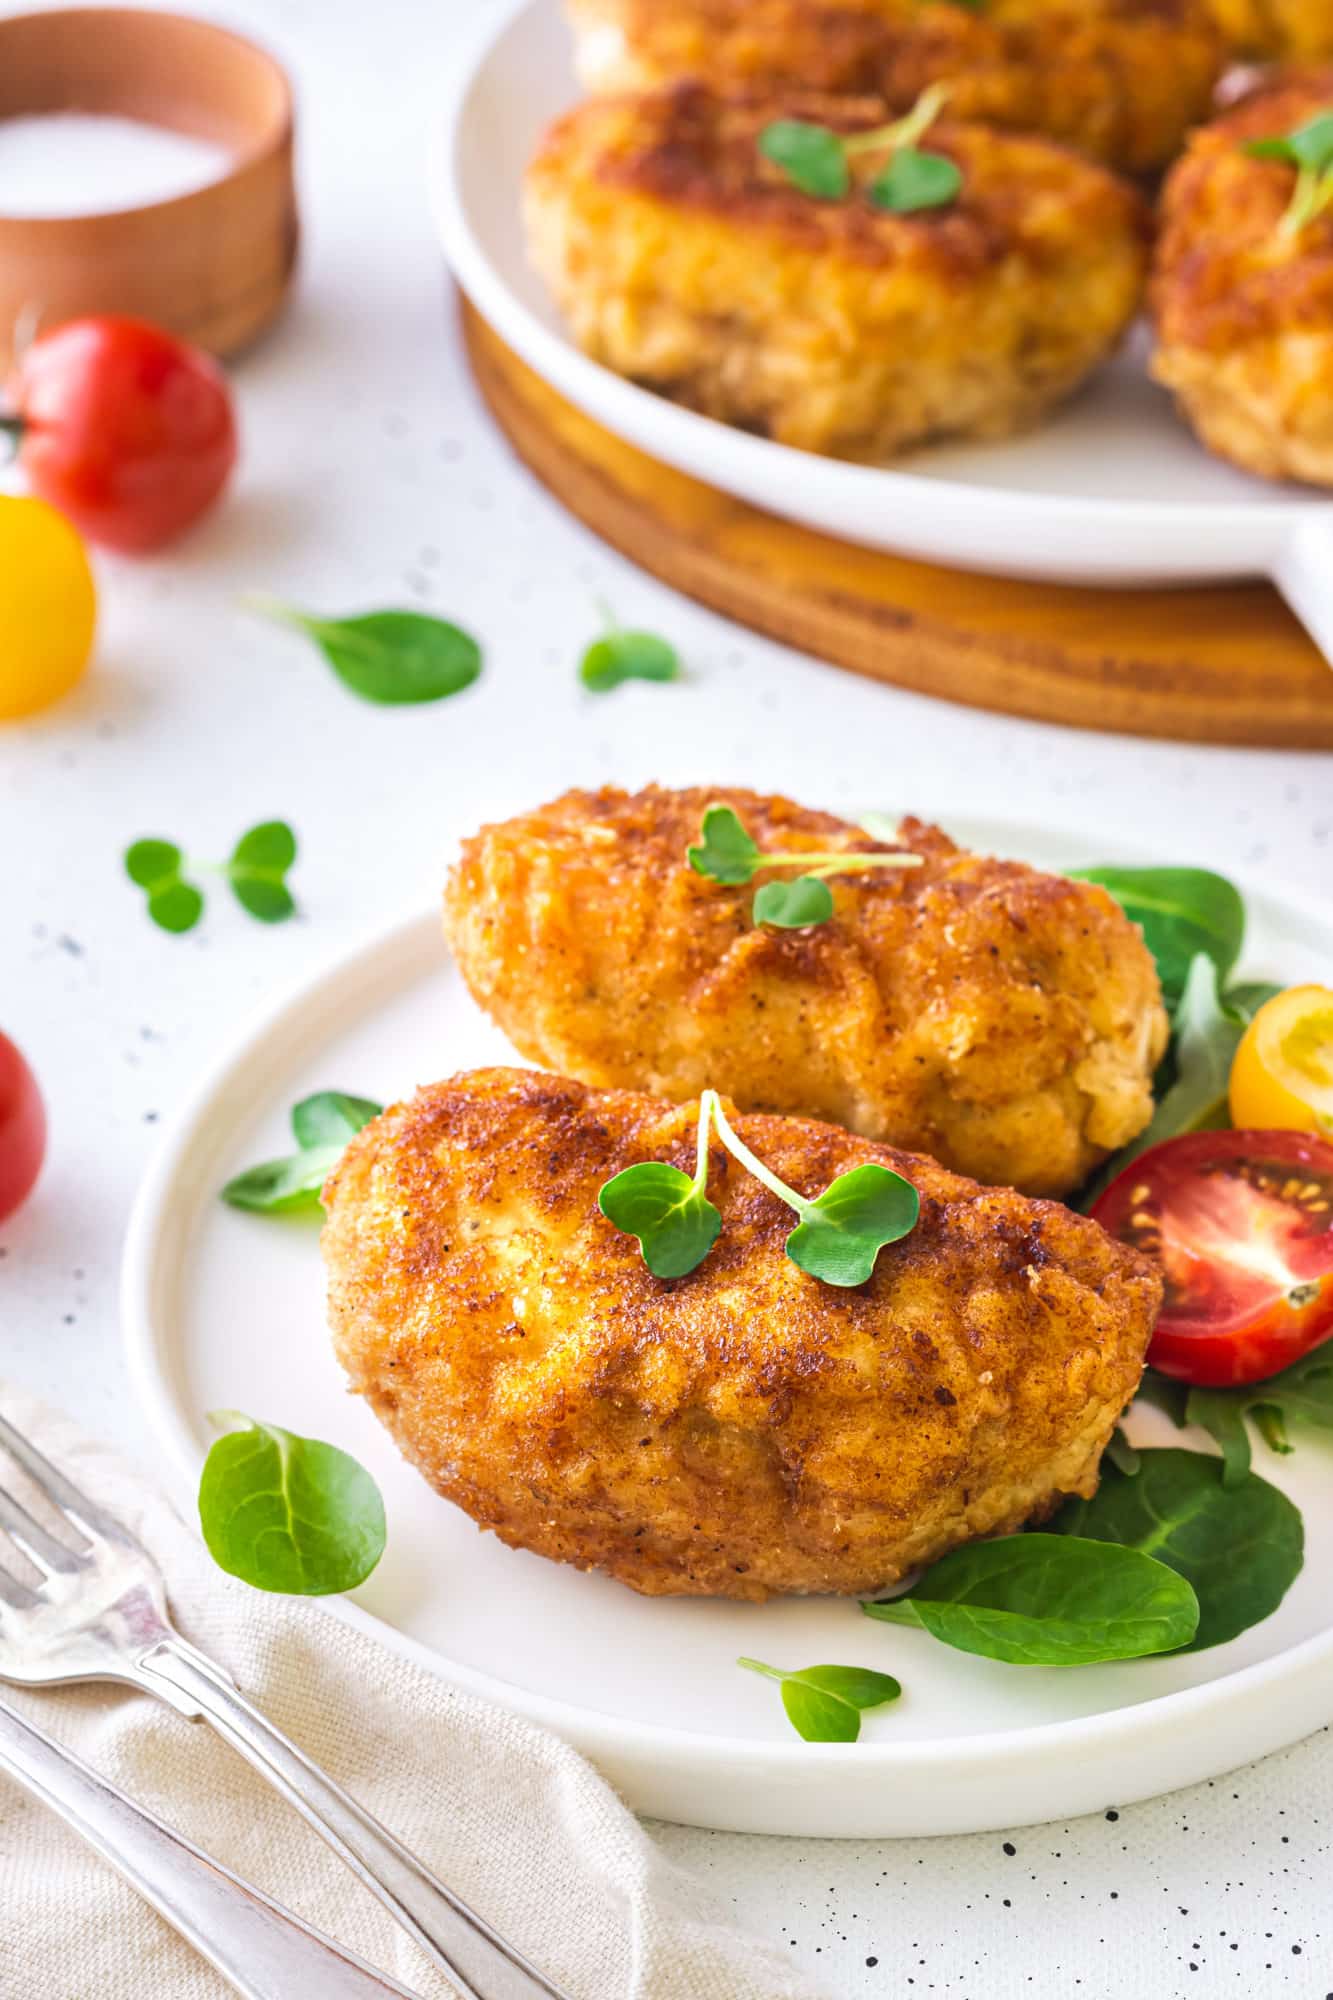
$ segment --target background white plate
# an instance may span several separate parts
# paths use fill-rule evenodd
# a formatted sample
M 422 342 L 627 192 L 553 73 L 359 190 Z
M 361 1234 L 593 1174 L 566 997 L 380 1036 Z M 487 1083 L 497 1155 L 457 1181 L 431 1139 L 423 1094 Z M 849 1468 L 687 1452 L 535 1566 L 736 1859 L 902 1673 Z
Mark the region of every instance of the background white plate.
M 760 506 L 843 538 L 951 565 L 1059 581 L 1109 584 L 1170 583 L 1269 574 L 1333 660 L 1333 505 L 1306 488 L 1268 485 L 1206 454 L 1175 416 L 1170 399 L 1145 373 L 1143 333 L 1084 392 L 1033 435 L 1000 445 L 939 447 L 883 469 L 844 464 L 732 430 L 623 380 L 577 351 L 526 257 L 520 209 L 522 173 L 549 121 L 580 96 L 559 0 L 524 0 L 484 41 L 452 87 L 433 170 L 434 203 L 445 252 L 461 285 L 494 328 L 535 370 L 586 412 L 639 447 L 678 468 Z
M 1304 1510 L 1307 1566 L 1278 1614 L 1229 1645 L 1198 1656 L 1067 1671 L 1006 1668 L 949 1651 L 924 1635 L 874 1626 L 840 1600 L 780 1601 L 763 1606 L 642 1599 L 612 1582 L 507 1550 L 426 1488 L 361 1404 L 347 1397 L 324 1332 L 322 1272 L 313 1224 L 240 1215 L 216 1200 L 217 1186 L 240 1167 L 291 1149 L 285 1111 L 300 1095 L 328 1086 L 389 1100 L 459 1068 L 516 1058 L 467 997 L 431 914 L 396 927 L 319 976 L 251 1029 L 209 1076 L 161 1148 L 136 1204 L 124 1262 L 123 1309 L 133 1374 L 184 1505 L 190 1509 L 212 1407 L 237 1407 L 344 1445 L 370 1467 L 387 1496 L 391 1540 L 380 1568 L 344 1611 L 417 1660 L 552 1727 L 589 1753 L 638 1809 L 669 1819 L 756 1832 L 869 1837 L 979 1830 L 1103 1809 L 1212 1776 L 1297 1738 L 1333 1718 L 1333 1447 L 1307 1434 L 1290 1460 L 1261 1459 L 1261 1468 Z M 900 1675 L 907 1693 L 893 1709 L 868 1717 L 858 1746 L 807 1746 L 790 1734 L 774 1690 L 733 1665 L 740 1652 L 795 1666 L 828 1659 L 884 1667 Z M 1333 962 L 1333 919 L 1252 890 L 1248 971 L 1297 979 L 1327 974 Z M 1104 858 L 1026 828 L 954 827 L 969 844 L 1066 868 Z M 1167 1421 L 1149 1410 L 1131 1427 L 1139 1442 L 1175 1441 Z

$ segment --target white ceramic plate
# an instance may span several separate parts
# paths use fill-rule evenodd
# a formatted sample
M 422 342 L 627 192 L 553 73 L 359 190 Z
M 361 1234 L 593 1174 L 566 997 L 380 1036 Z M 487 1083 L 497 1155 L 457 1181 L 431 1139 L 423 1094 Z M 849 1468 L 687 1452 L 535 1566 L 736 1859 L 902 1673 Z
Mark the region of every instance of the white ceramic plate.
M 253 1027 L 208 1076 L 161 1148 L 135 1208 L 126 1253 L 122 1306 L 133 1371 L 183 1504 L 190 1509 L 212 1407 L 240 1408 L 345 1446 L 369 1466 L 386 1494 L 391 1530 L 384 1562 L 344 1612 L 414 1659 L 553 1728 L 588 1753 L 641 1811 L 690 1823 L 770 1833 L 871 1837 L 975 1830 L 1079 1814 L 1199 1781 L 1296 1739 L 1333 1718 L 1333 1445 L 1307 1434 L 1295 1455 L 1260 1467 L 1303 1508 L 1308 1540 L 1306 1568 L 1278 1614 L 1229 1645 L 1197 1656 L 1066 1671 L 1008 1668 L 952 1652 L 921 1634 L 875 1626 L 842 1600 L 777 1601 L 764 1606 L 640 1598 L 614 1583 L 508 1550 L 427 1489 L 369 1414 L 346 1394 L 324 1332 L 322 1271 L 313 1224 L 240 1215 L 217 1201 L 217 1187 L 240 1167 L 291 1149 L 285 1111 L 305 1093 L 330 1086 L 389 1100 L 461 1067 L 516 1058 L 467 997 L 432 914 L 399 925 L 319 975 Z M 896 1707 L 869 1717 L 858 1746 L 806 1746 L 790 1733 L 774 1690 L 733 1664 L 741 1653 L 796 1667 L 828 1659 L 894 1670 L 907 1691 Z M 1249 970 L 1295 979 L 1327 974 L 1333 962 L 1333 919 L 1253 891 Z M 969 844 L 1063 868 L 1105 858 L 1031 829 L 957 827 Z M 1175 1440 L 1167 1421 L 1149 1410 L 1132 1426 L 1138 1442 Z
M 445 252 L 460 283 L 487 320 L 530 366 L 588 414 L 658 459 L 753 503 L 839 537 L 955 566 L 1054 580 L 1120 585 L 1271 575 L 1333 660 L 1333 505 L 1298 487 L 1269 486 L 1207 455 L 1175 417 L 1169 397 L 1146 379 L 1142 336 L 1077 399 L 1032 436 L 999 445 L 939 447 L 883 469 L 844 464 L 729 429 L 623 380 L 576 350 L 525 255 L 520 209 L 521 176 L 547 124 L 579 96 L 559 0 L 526 0 L 496 24 L 455 80 L 435 156 L 432 193 Z

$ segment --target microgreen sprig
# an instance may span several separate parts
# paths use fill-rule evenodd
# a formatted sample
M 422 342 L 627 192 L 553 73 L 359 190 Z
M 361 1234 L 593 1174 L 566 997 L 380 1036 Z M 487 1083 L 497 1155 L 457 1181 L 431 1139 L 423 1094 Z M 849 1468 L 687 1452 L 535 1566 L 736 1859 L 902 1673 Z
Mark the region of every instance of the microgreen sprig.
M 924 92 L 911 112 L 891 124 L 849 135 L 809 120 L 783 119 L 770 122 L 759 135 L 759 151 L 801 191 L 817 199 L 837 201 L 846 197 L 852 186 L 851 162 L 860 155 L 887 150 L 890 160 L 866 186 L 867 200 L 882 210 L 904 214 L 946 205 L 956 198 L 964 182 L 958 165 L 946 155 L 922 149 L 916 144 L 938 117 L 948 95 L 946 86 L 936 84 Z
M 1333 205 L 1333 111 L 1322 112 L 1286 135 L 1277 135 L 1248 142 L 1244 149 L 1252 157 L 1274 160 L 1294 166 L 1297 171 L 1296 187 L 1280 228 L 1285 236 L 1296 236 Z
M 919 1218 L 920 1202 L 916 1188 L 900 1175 L 871 1162 L 839 1175 L 818 1198 L 810 1200 L 793 1190 L 742 1141 L 723 1112 L 717 1091 L 706 1090 L 700 1098 L 696 1170 L 693 1178 L 666 1162 L 646 1161 L 622 1171 L 599 1190 L 599 1209 L 617 1228 L 638 1238 L 644 1261 L 657 1278 L 685 1277 L 705 1259 L 720 1234 L 721 1216 L 706 1194 L 710 1128 L 744 1168 L 798 1215 L 798 1225 L 786 1239 L 786 1255 L 807 1274 L 840 1288 L 854 1288 L 870 1280 L 881 1248 L 909 1234 Z
M 278 923 L 291 917 L 297 907 L 285 879 L 297 856 L 297 838 L 285 821 L 269 821 L 250 828 L 240 837 L 227 860 L 221 864 L 189 861 L 177 845 L 157 837 L 138 840 L 126 850 L 123 859 L 127 877 L 145 892 L 147 912 L 153 922 L 173 935 L 193 930 L 204 912 L 204 894 L 186 872 L 222 874 L 245 911 L 262 923 Z
M 908 869 L 921 866 L 921 856 L 902 852 L 887 853 L 826 850 L 796 852 L 760 849 L 732 808 L 714 803 L 704 812 L 699 841 L 687 849 L 687 859 L 695 873 L 725 886 L 743 886 L 761 871 L 795 868 L 801 871 L 795 882 L 763 884 L 755 896 L 752 913 L 755 922 L 782 928 L 806 928 L 827 921 L 833 914 L 833 900 L 824 878 L 874 868 Z
M 681 668 L 678 652 L 668 641 L 653 633 L 622 628 L 607 607 L 602 606 L 605 629 L 602 635 L 588 646 L 580 659 L 579 674 L 583 686 L 593 693 L 610 692 L 629 680 L 668 682 L 680 677 Z
M 779 1683 L 784 1710 L 799 1735 L 808 1742 L 854 1742 L 859 1738 L 861 1713 L 899 1699 L 902 1685 L 891 1675 L 856 1667 L 825 1665 L 787 1672 L 757 1660 L 741 1656 L 738 1666 Z
M 381 705 L 408 705 L 438 701 L 469 687 L 482 672 L 482 653 L 478 642 L 460 627 L 431 615 L 415 611 L 387 610 L 341 619 L 324 618 L 263 595 L 246 598 L 244 607 L 271 621 L 290 627 L 312 639 L 344 685 L 366 701 Z
M 721 1228 L 721 1214 L 706 1196 L 709 1138 L 715 1093 L 706 1091 L 700 1099 L 696 1170 L 693 1178 L 667 1162 L 644 1162 L 621 1172 L 601 1188 L 598 1199 L 600 1211 L 622 1232 L 637 1236 L 645 1263 L 655 1276 L 666 1279 L 684 1276 L 697 1267 L 715 1244 Z

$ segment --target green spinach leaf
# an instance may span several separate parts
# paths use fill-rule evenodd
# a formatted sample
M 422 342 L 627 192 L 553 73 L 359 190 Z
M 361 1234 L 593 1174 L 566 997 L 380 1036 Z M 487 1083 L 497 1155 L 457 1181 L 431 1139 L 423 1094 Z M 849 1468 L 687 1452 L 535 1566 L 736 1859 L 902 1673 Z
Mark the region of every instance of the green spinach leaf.
M 1193 961 L 1202 953 L 1216 966 L 1219 985 L 1224 985 L 1240 956 L 1245 934 L 1245 909 L 1240 893 L 1228 879 L 1211 871 L 1191 867 L 1123 868 L 1104 866 L 1074 872 L 1073 878 L 1102 885 L 1116 899 L 1129 917 L 1142 928 L 1147 945 L 1156 960 L 1168 1011 L 1174 1012 L 1180 1002 Z
M 304 1437 L 235 1412 L 216 1413 L 212 1421 L 239 1426 L 215 1441 L 205 1462 L 199 1489 L 199 1515 L 205 1541 L 218 1567 L 261 1590 L 291 1595 L 321 1595 L 352 1590 L 372 1572 L 383 1552 L 386 1536 L 384 1507 L 378 1488 L 360 1463 L 333 1445 Z
M 788 1673 L 751 1658 L 740 1658 L 739 1666 L 780 1683 L 783 1705 L 794 1728 L 806 1741 L 855 1742 L 859 1737 L 861 1712 L 895 1701 L 901 1696 L 901 1685 L 894 1677 L 868 1669 L 834 1665 L 821 1665 Z

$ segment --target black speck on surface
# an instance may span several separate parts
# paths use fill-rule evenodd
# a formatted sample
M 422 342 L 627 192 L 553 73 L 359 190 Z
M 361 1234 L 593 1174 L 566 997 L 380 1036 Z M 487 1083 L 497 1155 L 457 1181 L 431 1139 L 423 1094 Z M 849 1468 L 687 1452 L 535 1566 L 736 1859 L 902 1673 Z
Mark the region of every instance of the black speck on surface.
M 1008 1856 L 1012 1857 L 1016 1855 L 1017 1850 L 1013 1843 L 1007 1841 L 1002 1844 L 1002 1851 Z

